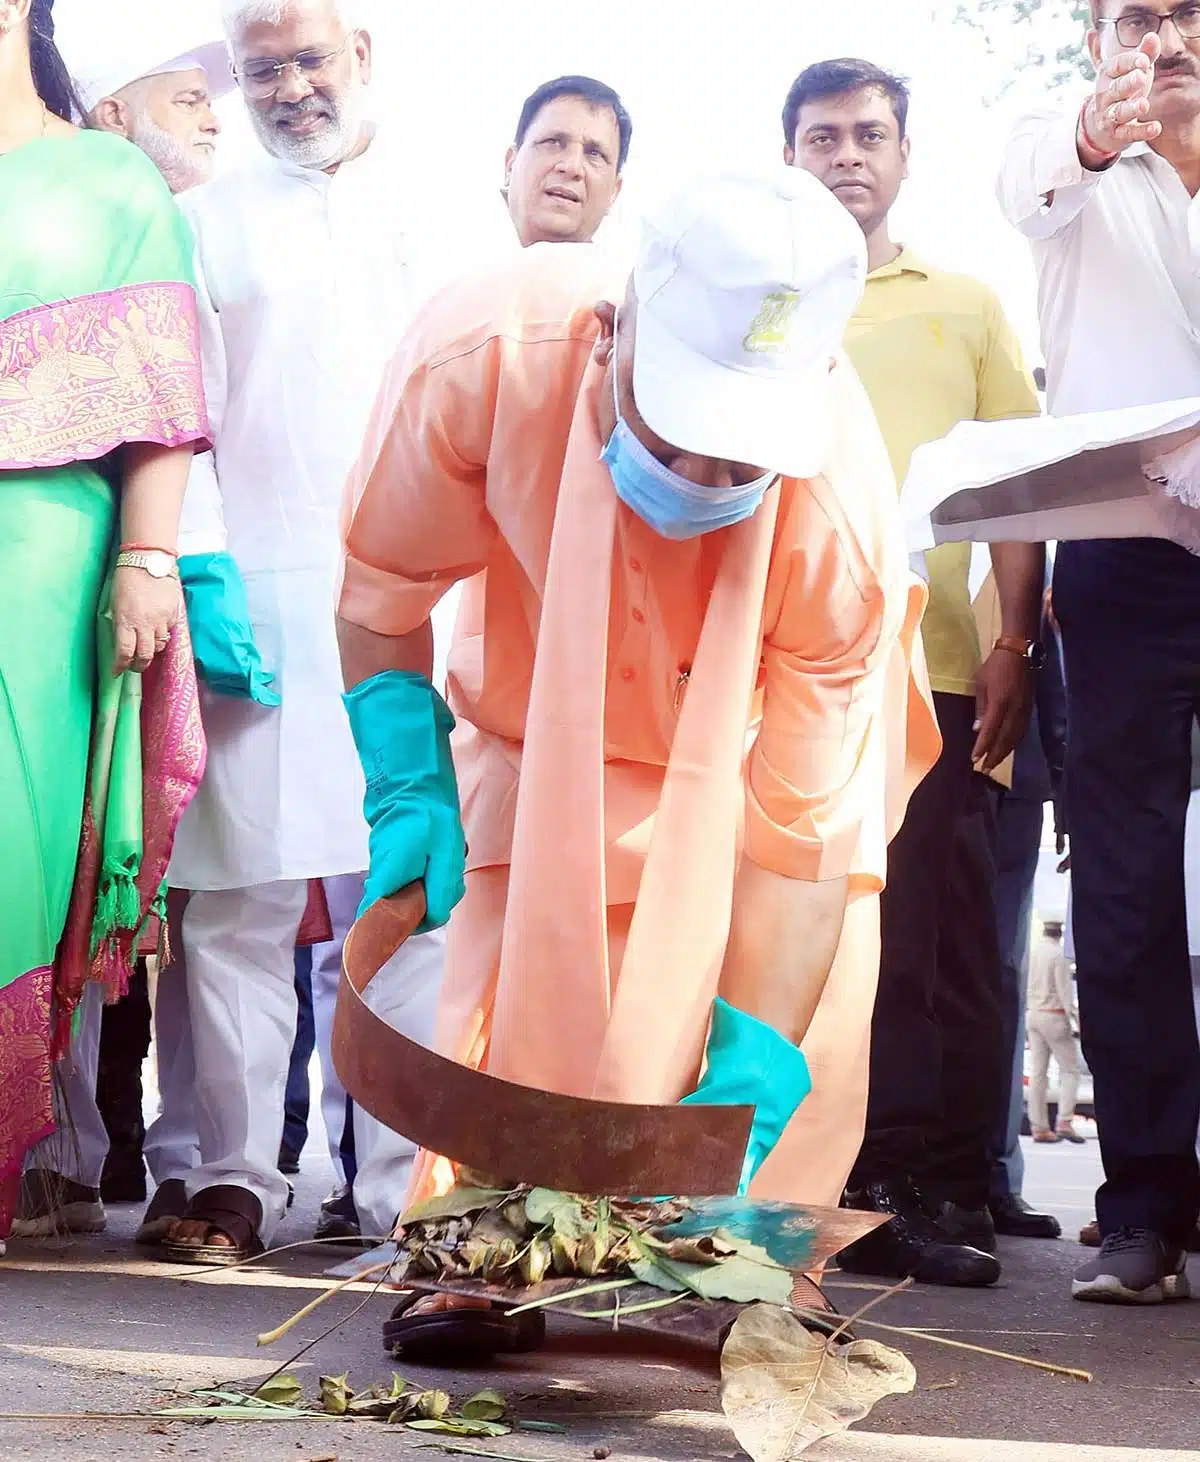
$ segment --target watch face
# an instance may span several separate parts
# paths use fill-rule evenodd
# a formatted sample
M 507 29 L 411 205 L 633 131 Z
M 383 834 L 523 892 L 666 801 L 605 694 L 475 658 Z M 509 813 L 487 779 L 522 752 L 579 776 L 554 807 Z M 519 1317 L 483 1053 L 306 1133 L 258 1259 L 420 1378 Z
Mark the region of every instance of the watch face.
M 1030 646 L 1028 652 L 1028 658 L 1031 668 L 1036 671 L 1044 667 L 1047 656 L 1045 645 L 1035 640 Z

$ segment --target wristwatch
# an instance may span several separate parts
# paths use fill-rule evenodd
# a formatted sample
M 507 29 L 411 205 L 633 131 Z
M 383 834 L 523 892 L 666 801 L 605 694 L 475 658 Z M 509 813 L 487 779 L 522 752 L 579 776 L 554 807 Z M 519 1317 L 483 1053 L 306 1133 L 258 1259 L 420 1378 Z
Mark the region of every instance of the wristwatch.
M 116 568 L 141 568 L 156 579 L 179 578 L 178 561 L 169 553 L 163 550 L 138 550 L 130 549 L 119 552 L 116 562 Z
M 994 648 L 1017 654 L 1025 661 L 1029 669 L 1035 672 L 1042 669 L 1046 660 L 1046 650 L 1042 642 L 1009 635 L 1002 635 L 996 640 Z

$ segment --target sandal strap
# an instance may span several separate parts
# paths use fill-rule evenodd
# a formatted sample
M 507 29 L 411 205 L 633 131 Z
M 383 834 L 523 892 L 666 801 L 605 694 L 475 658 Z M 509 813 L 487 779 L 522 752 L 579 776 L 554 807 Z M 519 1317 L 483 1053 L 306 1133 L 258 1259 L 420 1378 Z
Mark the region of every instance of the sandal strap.
M 202 1222 L 226 1235 L 238 1249 L 248 1249 L 257 1242 L 263 1215 L 262 1205 L 255 1195 L 238 1185 L 215 1185 L 199 1192 L 193 1197 L 183 1216 L 185 1220 Z
M 168 1179 L 158 1186 L 143 1216 L 142 1224 L 152 1223 L 165 1218 L 181 1218 L 186 1214 L 188 1203 L 186 1192 L 186 1185 L 182 1179 Z

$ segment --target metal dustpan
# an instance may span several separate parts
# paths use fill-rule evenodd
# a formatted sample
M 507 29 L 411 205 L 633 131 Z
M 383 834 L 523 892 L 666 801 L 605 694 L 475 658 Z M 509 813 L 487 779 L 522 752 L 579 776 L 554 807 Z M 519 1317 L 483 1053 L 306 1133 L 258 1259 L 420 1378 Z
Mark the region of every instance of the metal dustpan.
M 751 1106 L 648 1106 L 594 1101 L 551 1093 L 501 1080 L 439 1056 L 401 1034 L 374 1014 L 362 998 L 367 986 L 418 926 L 426 913 L 423 889 L 415 885 L 369 909 L 347 936 L 333 1032 L 333 1062 L 349 1095 L 379 1121 L 427 1149 L 503 1182 L 621 1198 L 658 1194 L 695 1196 L 689 1215 L 673 1231 L 681 1236 L 722 1230 L 765 1249 L 779 1265 L 809 1272 L 885 1221 L 875 1214 L 736 1198 L 753 1115 Z
M 649 1106 L 595 1101 L 546 1092 L 504 1081 L 439 1056 L 401 1034 L 374 1014 L 362 998 L 369 984 L 418 926 L 426 913 L 423 888 L 416 884 L 370 907 L 347 936 L 332 1040 L 334 1067 L 351 1097 L 380 1122 L 427 1149 L 497 1179 L 579 1193 L 627 1197 L 658 1193 L 701 1195 L 737 1193 L 753 1115 L 752 1107 L 687 1105 Z

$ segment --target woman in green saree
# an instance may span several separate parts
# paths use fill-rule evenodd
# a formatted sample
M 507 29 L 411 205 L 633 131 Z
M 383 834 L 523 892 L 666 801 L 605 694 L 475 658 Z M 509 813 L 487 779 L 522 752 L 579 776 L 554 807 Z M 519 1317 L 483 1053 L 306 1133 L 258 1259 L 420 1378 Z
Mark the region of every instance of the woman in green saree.
M 71 1015 L 89 978 L 123 989 L 137 935 L 160 895 L 175 827 L 200 778 L 204 759 L 193 672 L 174 561 L 180 509 L 193 450 L 208 443 L 188 232 L 157 171 L 139 150 L 111 134 L 81 132 L 71 125 L 71 88 L 53 42 L 52 0 L 0 0 L 0 426 L 0 830 L 5 886 L 0 902 L 0 1253 L 8 1235 L 25 1152 L 51 1129 L 51 1061 L 65 1049 Z

